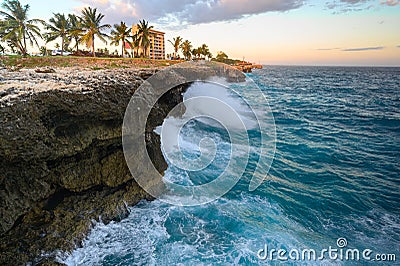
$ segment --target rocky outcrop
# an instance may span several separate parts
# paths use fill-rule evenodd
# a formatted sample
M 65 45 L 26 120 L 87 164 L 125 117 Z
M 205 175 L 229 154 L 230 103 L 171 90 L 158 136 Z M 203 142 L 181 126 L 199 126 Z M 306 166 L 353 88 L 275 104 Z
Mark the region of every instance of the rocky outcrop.
M 55 255 L 50 253 L 56 249 L 69 250 L 79 244 L 92 225 L 92 221 L 100 219 L 104 222 L 124 217 L 127 213 L 127 206 L 132 205 L 143 199 L 151 199 L 136 183 L 130 174 L 123 155 L 121 140 L 121 127 L 125 110 L 133 93 L 142 83 L 144 79 L 152 75 L 157 70 L 117 70 L 88 72 L 72 69 L 63 69 L 51 74 L 35 72 L 33 69 L 10 73 L 3 70 L 0 76 L 0 232 L 0 265 L 23 264 L 29 261 L 38 263 L 49 260 Z M 167 166 L 161 154 L 159 136 L 152 134 L 153 128 L 148 128 L 150 136 L 147 147 L 159 171 L 164 171 Z M 180 92 L 175 96 L 158 108 L 158 112 L 165 113 L 183 99 Z M 160 125 L 163 120 L 162 116 L 152 115 L 150 125 Z
M 93 225 L 93 221 L 101 220 L 105 222 L 126 217 L 128 210 L 127 206 L 132 205 L 143 199 L 152 199 L 149 195 L 138 186 L 127 167 L 122 147 L 121 130 L 126 107 L 138 87 L 157 70 L 153 69 L 121 69 L 98 71 L 88 71 L 70 68 L 68 69 L 56 69 L 54 74 L 47 71 L 23 70 L 16 72 L 0 71 L 0 265 L 19 265 L 28 263 L 48 265 L 54 263 L 55 250 L 68 251 L 79 245 Z M 192 69 L 188 66 L 175 69 L 173 75 L 165 75 L 175 87 L 163 95 L 153 107 L 146 124 L 146 149 L 157 170 L 162 173 L 167 167 L 160 148 L 160 137 L 154 133 L 154 128 L 162 123 L 169 111 L 183 100 L 183 93 L 190 84 L 178 85 L 184 76 L 193 76 L 193 80 L 205 78 L 215 75 L 224 76 L 231 81 L 244 80 L 244 75 L 225 67 L 211 68 L 200 63 Z M 158 83 L 169 82 L 163 78 L 164 72 L 160 72 L 160 79 L 153 82 Z

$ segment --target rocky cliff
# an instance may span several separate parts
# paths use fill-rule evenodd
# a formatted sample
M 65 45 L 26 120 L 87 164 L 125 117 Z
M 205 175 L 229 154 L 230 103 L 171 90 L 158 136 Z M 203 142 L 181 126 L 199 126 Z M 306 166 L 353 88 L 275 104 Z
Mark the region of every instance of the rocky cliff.
M 85 71 L 81 69 L 65 68 L 52 73 L 46 69 L 37 71 L 31 70 L 23 70 L 16 72 L 0 70 L 0 265 L 10 265 L 37 264 L 48 265 L 55 264 L 54 259 L 56 250 L 67 251 L 79 245 L 93 225 L 94 220 L 106 222 L 124 218 L 127 214 L 129 205 L 133 205 L 143 199 L 152 199 L 149 195 L 138 186 L 127 167 L 122 147 L 121 129 L 126 108 L 133 94 L 144 81 L 158 70 L 154 69 L 120 69 L 96 71 Z M 208 67 L 196 64 L 176 69 L 173 75 L 161 72 L 160 78 L 152 81 L 164 87 L 169 85 L 163 82 L 173 84 L 174 88 L 164 94 L 153 107 L 146 124 L 146 149 L 157 170 L 162 173 L 167 167 L 160 148 L 160 137 L 154 133 L 154 128 L 162 123 L 169 111 L 184 99 L 182 95 L 189 83 L 180 85 L 183 76 L 191 76 L 194 80 L 216 75 L 222 75 L 233 81 L 243 80 L 244 76 L 231 69 L 223 67 Z M 140 97 L 152 97 L 145 94 Z
M 91 227 L 93 221 L 101 220 L 105 222 L 115 219 L 123 218 L 127 213 L 126 205 L 132 205 L 143 199 L 151 199 L 136 183 L 130 174 L 123 155 L 121 140 L 121 127 L 126 107 L 132 95 L 145 79 L 153 74 L 156 70 L 132 70 L 84 71 L 77 69 L 65 69 L 50 73 L 37 73 L 31 69 L 18 72 L 0 71 L 0 245 L 0 265 L 14 265 L 23 264 L 29 261 L 35 263 L 47 263 L 52 260 L 54 250 L 69 250 L 79 244 Z M 167 167 L 160 150 L 159 137 L 153 133 L 146 146 L 159 171 L 164 171 Z M 158 109 L 158 113 L 166 113 L 181 100 L 182 91 L 177 90 L 175 96 L 171 95 Z M 161 125 L 163 116 L 150 116 L 152 125 Z M 148 128 L 149 134 L 154 129 Z

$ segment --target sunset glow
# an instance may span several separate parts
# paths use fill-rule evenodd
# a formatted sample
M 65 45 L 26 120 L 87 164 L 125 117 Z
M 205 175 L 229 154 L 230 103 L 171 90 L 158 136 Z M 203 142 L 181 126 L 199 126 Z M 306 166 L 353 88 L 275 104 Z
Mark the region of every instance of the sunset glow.
M 312 1 L 281 1 L 277 0 L 263 1 L 247 1 L 229 0 L 209 2 L 203 1 L 165 1 L 91 0 L 71 1 L 55 6 L 49 1 L 27 1 L 31 6 L 31 17 L 51 18 L 53 12 L 78 12 L 84 6 L 97 7 L 105 16 L 105 21 L 113 24 L 122 20 L 129 24 L 137 23 L 139 19 L 146 19 L 157 29 L 166 32 L 166 40 L 178 36 L 191 41 L 196 46 L 206 42 L 214 55 L 219 51 L 223 51 L 233 58 L 244 58 L 254 62 L 266 64 L 313 65 L 383 65 L 396 66 L 400 65 L 400 34 L 398 30 L 400 23 L 400 8 L 399 1 Z M 172 53 L 172 46 L 166 45 L 167 53 Z

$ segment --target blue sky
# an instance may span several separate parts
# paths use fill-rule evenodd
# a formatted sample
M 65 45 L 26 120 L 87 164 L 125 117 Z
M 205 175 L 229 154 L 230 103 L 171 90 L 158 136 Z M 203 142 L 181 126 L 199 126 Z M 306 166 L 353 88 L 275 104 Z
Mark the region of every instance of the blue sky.
M 166 32 L 166 38 L 170 39 L 179 35 L 191 41 L 195 47 L 207 43 L 214 54 L 222 50 L 232 57 L 240 58 L 244 57 L 251 61 L 270 64 L 331 65 L 400 65 L 400 32 L 398 28 L 400 24 L 400 4 L 398 0 L 328 0 L 322 1 L 310 0 L 306 1 L 292 0 L 137 0 L 82 0 L 66 1 L 32 0 L 28 1 L 20 0 L 24 4 L 28 3 L 31 7 L 31 17 L 41 18 L 47 20 L 51 17 L 53 12 L 67 13 L 74 12 L 78 14 L 80 9 L 85 6 L 97 7 L 105 16 L 104 22 L 112 24 L 124 21 L 130 24 L 135 23 L 144 18 L 158 29 Z M 172 52 L 172 46 L 167 44 L 167 52 Z M 99 48 L 105 45 L 98 43 Z

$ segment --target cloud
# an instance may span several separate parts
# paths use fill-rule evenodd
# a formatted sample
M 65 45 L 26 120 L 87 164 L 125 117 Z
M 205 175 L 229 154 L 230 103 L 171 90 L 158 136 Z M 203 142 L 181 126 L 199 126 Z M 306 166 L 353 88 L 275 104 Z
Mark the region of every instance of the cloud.
M 319 48 L 315 50 L 319 51 L 327 51 L 338 50 L 341 48 Z
M 378 47 L 368 47 L 356 48 L 352 48 L 342 49 L 342 51 L 348 52 L 361 51 L 365 51 L 378 50 L 382 50 L 386 47 L 380 46 L 376 46 Z
M 391 6 L 395 6 L 400 4 L 400 1 L 398 0 L 382 0 L 379 2 L 383 5 Z
M 334 10 L 334 13 L 343 13 L 355 11 L 359 11 L 366 10 L 379 6 L 379 4 L 372 0 L 331 0 L 325 3 L 325 4 L 328 9 Z M 400 0 L 380 0 L 380 5 L 389 6 L 393 7 L 394 6 L 400 5 Z
M 99 10 L 106 15 L 105 19 L 109 22 L 113 22 L 121 20 L 128 22 L 133 19 L 136 21 L 143 18 L 158 24 L 173 25 L 185 25 L 235 20 L 250 15 L 276 11 L 281 12 L 287 11 L 301 7 L 303 4 L 303 0 L 167 0 L 78 0 L 86 6 L 98 7 Z
M 82 6 L 75 9 L 78 13 L 85 7 L 89 6 L 97 8 L 100 13 L 105 14 L 103 23 L 118 23 L 119 21 L 123 21 L 129 24 L 131 24 L 137 21 L 137 12 L 135 6 L 129 1 L 123 1 L 101 0 L 79 0 L 82 4 Z
M 328 9 L 335 10 L 334 14 L 335 13 L 344 13 L 354 11 L 361 11 L 367 9 L 369 9 L 375 7 L 372 5 L 368 3 L 372 1 L 373 0 L 343 0 L 337 1 L 336 0 L 332 1 L 326 2 L 326 6 Z
M 355 4 L 364 3 L 370 0 L 341 0 L 341 2 L 351 4 Z
M 302 5 L 302 1 L 293 0 L 289 1 L 272 0 L 268 1 L 262 0 L 222 0 L 218 1 L 213 1 L 205 2 L 197 1 L 196 4 L 188 6 L 184 11 L 178 13 L 178 17 L 182 19 L 195 24 L 197 23 L 201 23 L 217 21 L 223 21 L 239 19 L 246 15 L 257 14 L 273 11 L 285 11 L 297 8 Z

